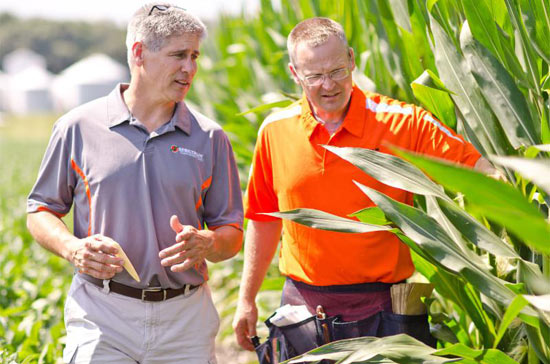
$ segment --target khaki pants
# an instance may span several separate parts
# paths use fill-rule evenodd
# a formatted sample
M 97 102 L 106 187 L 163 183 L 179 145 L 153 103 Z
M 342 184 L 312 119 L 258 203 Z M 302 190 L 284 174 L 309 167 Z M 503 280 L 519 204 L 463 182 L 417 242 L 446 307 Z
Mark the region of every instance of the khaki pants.
M 147 302 L 109 292 L 86 281 L 76 275 L 73 280 L 65 305 L 65 322 L 67 337 L 63 358 L 65 363 L 134 363 L 147 364 L 162 363 L 215 364 L 215 337 L 219 328 L 219 316 L 213 304 L 209 288 L 206 283 L 185 295 L 178 296 L 163 302 Z

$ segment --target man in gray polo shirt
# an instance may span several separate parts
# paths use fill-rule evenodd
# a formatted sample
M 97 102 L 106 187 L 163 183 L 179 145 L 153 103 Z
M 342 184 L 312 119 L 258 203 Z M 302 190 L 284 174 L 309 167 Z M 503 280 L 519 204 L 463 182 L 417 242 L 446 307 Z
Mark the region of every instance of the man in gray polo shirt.
M 169 4 L 142 6 L 134 15 L 128 27 L 127 43 L 131 83 L 118 85 L 109 95 L 72 110 L 56 122 L 36 183 L 28 199 L 28 229 L 42 246 L 72 263 L 77 270 L 65 306 L 67 338 L 63 361 L 78 363 L 215 363 L 214 340 L 220 324 L 206 282 L 208 277 L 205 259 L 215 262 L 230 258 L 239 251 L 242 243 L 242 206 L 239 179 L 230 143 L 219 125 L 186 106 L 183 101 L 197 70 L 200 43 L 206 31 L 202 22 L 182 9 Z M 139 282 L 125 271 L 115 241 L 119 244 L 137 271 Z M 74 205 L 74 233 L 70 233 L 60 218 L 68 212 Z

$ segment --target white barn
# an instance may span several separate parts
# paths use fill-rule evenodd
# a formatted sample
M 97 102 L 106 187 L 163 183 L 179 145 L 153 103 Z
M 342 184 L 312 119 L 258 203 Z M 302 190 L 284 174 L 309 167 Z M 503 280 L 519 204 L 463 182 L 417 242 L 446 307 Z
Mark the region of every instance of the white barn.
M 51 111 L 53 106 L 50 87 L 53 79 L 53 75 L 40 65 L 31 65 L 13 74 L 9 74 L 5 87 L 2 92 L 7 102 L 6 110 L 13 113 L 20 114 L 37 113 Z
M 10 74 L 14 74 L 22 71 L 29 67 L 33 67 L 37 66 L 46 69 L 46 61 L 44 56 L 38 54 L 31 50 L 24 48 L 20 48 L 4 56 L 3 61 L 2 67 L 5 73 Z
M 54 79 L 52 88 L 54 100 L 55 108 L 59 110 L 65 111 L 92 100 L 106 95 L 120 82 L 125 82 L 129 80 L 129 73 L 127 68 L 104 54 L 93 54 L 75 63 L 64 70 Z

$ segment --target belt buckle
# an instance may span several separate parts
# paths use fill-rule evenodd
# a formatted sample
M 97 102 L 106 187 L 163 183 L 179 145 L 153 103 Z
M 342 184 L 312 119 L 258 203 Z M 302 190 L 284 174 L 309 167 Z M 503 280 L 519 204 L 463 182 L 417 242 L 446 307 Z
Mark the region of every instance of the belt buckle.
M 154 287 L 150 288 L 142 289 L 141 298 L 142 301 L 145 301 L 147 291 L 148 292 L 163 292 L 163 297 L 162 301 L 165 301 L 167 293 L 165 289 L 163 289 L 160 287 Z

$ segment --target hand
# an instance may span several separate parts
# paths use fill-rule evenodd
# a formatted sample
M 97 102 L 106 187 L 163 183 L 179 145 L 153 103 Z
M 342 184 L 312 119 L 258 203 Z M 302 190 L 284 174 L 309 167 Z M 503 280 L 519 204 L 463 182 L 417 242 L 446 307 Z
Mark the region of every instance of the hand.
M 105 236 L 99 235 L 94 235 L 81 239 L 74 240 L 70 243 L 68 260 L 78 269 L 79 273 L 83 273 L 99 279 L 110 279 L 116 274 L 121 272 L 124 264 L 123 259 L 115 256 L 119 250 L 111 244 L 115 241 Z
M 214 232 L 206 230 L 198 230 L 192 226 L 181 224 L 177 216 L 173 215 L 170 220 L 170 226 L 177 234 L 175 239 L 176 243 L 170 247 L 158 252 L 161 259 L 161 264 L 166 267 L 170 266 L 171 271 L 176 272 L 183 272 L 204 261 L 205 257 L 210 254 L 214 246 Z
M 237 308 L 232 325 L 236 336 L 237 342 L 241 348 L 251 351 L 254 351 L 254 347 L 250 339 L 251 337 L 256 336 L 256 326 L 258 318 L 258 312 L 257 307 L 254 302 L 248 303 L 239 302 Z

